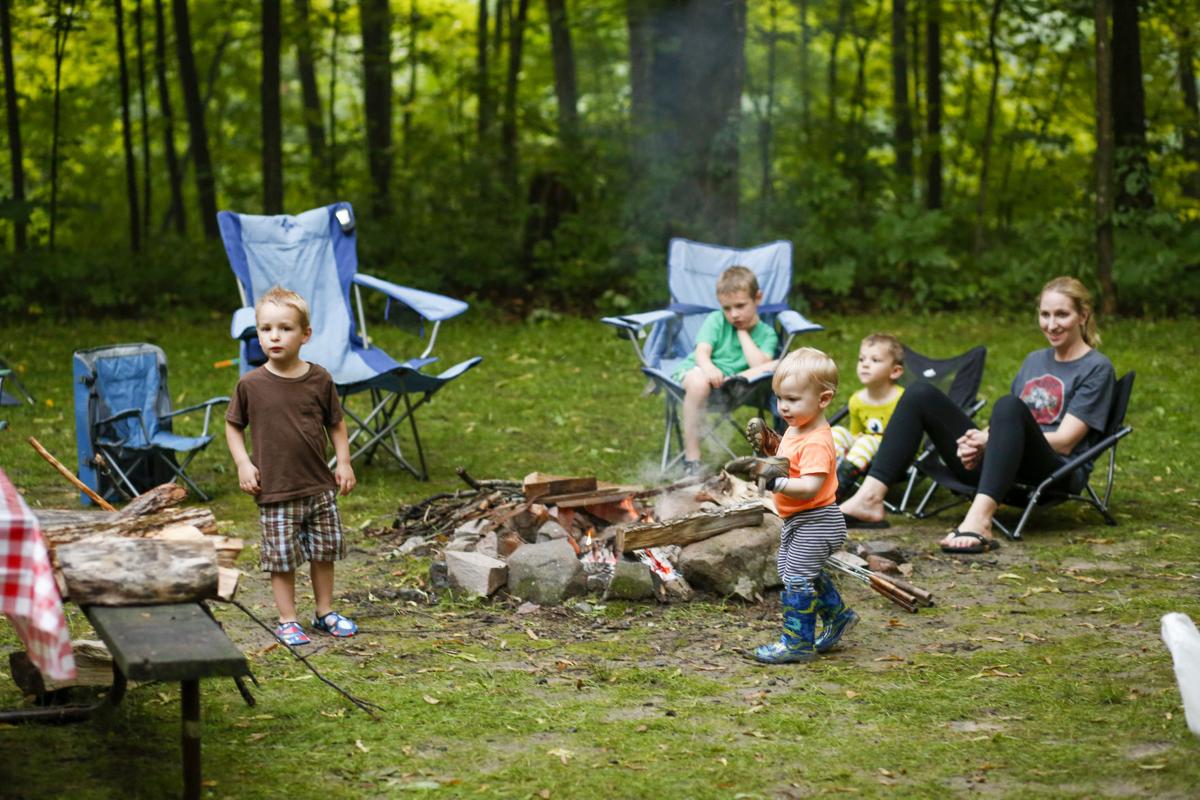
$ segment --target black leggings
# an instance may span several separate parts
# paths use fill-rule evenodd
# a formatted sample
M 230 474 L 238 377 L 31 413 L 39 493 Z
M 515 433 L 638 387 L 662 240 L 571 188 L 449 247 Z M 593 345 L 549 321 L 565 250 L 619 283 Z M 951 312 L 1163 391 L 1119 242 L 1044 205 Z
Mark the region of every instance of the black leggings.
M 978 487 L 978 492 L 1001 502 L 1015 481 L 1038 484 L 1066 461 L 1052 449 L 1028 408 L 1020 399 L 1012 395 L 1005 395 L 996 402 L 991 417 L 988 441 L 981 464 L 972 470 L 965 469 L 957 455 L 957 438 L 976 425 L 959 406 L 931 384 L 918 382 L 905 391 L 893 412 L 868 474 L 886 484 L 892 484 L 902 477 L 917 451 L 923 435 L 928 435 L 943 462 L 963 482 Z

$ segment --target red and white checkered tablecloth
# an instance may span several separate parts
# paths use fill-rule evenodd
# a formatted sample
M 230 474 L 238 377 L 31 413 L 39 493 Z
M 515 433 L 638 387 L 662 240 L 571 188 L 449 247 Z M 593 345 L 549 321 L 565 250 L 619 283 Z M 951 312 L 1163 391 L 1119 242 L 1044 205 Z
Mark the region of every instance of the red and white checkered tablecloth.
M 47 551 L 36 518 L 5 474 L 0 469 L 0 611 L 7 616 L 24 644 L 31 660 L 45 676 L 62 682 L 76 678 L 76 668 L 61 598 L 53 574 Z

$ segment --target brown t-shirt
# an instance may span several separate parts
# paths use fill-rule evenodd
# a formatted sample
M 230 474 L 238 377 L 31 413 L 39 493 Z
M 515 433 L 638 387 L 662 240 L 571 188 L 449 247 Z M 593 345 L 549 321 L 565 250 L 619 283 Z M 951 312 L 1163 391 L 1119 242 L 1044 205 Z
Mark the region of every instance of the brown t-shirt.
M 227 421 L 250 432 L 251 460 L 259 470 L 261 490 L 256 500 L 260 505 L 314 495 L 338 485 L 326 463 L 327 429 L 344 419 L 332 376 L 322 367 L 312 362 L 306 375 L 295 378 L 279 377 L 263 366 L 248 373 L 240 379 L 226 414 Z

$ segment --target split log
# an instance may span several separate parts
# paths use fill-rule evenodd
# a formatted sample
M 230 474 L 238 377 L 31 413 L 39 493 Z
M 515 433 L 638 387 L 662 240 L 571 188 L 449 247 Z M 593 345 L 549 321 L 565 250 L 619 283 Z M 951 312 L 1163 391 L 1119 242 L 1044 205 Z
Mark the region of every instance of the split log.
M 70 599 L 80 605 L 94 604 L 112 606 L 193 602 L 217 596 L 219 576 L 215 549 L 211 541 L 167 541 L 152 539 L 133 539 L 109 536 L 93 538 L 58 546 L 58 559 Z
M 132 499 L 119 513 L 124 519 L 153 513 L 172 506 L 176 506 L 186 498 L 188 490 L 184 486 L 172 483 L 167 483 L 155 487 Z
M 191 525 L 207 536 L 216 535 L 218 531 L 215 517 L 211 509 L 204 507 L 175 508 L 171 507 L 147 514 L 127 517 L 121 512 L 107 512 L 60 510 L 39 510 L 35 512 L 48 547 L 53 551 L 58 546 L 94 536 L 116 536 L 128 538 L 147 538 L 166 528 L 182 525 Z
M 761 525 L 764 512 L 763 505 L 757 501 L 740 506 L 700 512 L 657 523 L 649 524 L 613 526 L 618 550 L 623 553 L 644 548 L 674 544 L 682 546 L 706 539 L 723 532 L 736 528 Z
M 588 492 L 597 489 L 597 481 L 594 476 L 582 477 L 566 477 L 546 474 L 539 472 L 533 472 L 523 478 L 523 489 L 526 500 L 532 501 L 547 495 L 556 495 L 570 493 Z
M 640 490 L 636 487 L 626 487 L 613 486 L 594 490 L 565 494 L 542 496 L 538 501 L 547 505 L 554 505 L 560 508 L 576 508 L 613 503 L 619 503 L 630 498 Z
M 218 566 L 218 583 L 217 596 L 222 600 L 228 602 L 232 601 L 235 595 L 239 584 L 241 571 L 233 568 L 224 566 Z
M 62 689 L 79 686 L 109 686 L 113 683 L 112 658 L 103 641 L 79 639 L 71 642 L 78 676 L 74 680 L 58 681 L 42 674 L 24 651 L 9 653 L 9 668 L 14 682 L 24 695 L 41 695 Z

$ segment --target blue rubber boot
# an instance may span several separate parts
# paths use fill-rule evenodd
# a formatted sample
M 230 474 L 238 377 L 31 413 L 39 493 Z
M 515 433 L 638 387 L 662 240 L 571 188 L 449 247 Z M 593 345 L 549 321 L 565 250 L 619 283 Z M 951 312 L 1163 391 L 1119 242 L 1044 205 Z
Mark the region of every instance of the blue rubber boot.
M 851 630 L 859 622 L 859 615 L 845 605 L 832 579 L 822 569 L 815 580 L 816 598 L 816 611 L 822 622 L 822 631 L 813 644 L 817 653 L 824 653 L 835 648 L 843 635 Z
M 754 657 L 757 661 L 769 664 L 800 663 L 815 660 L 817 653 L 814 646 L 816 619 L 817 596 L 811 580 L 801 579 L 785 587 L 780 595 L 784 618 L 784 628 L 779 641 L 757 647 L 754 652 Z

